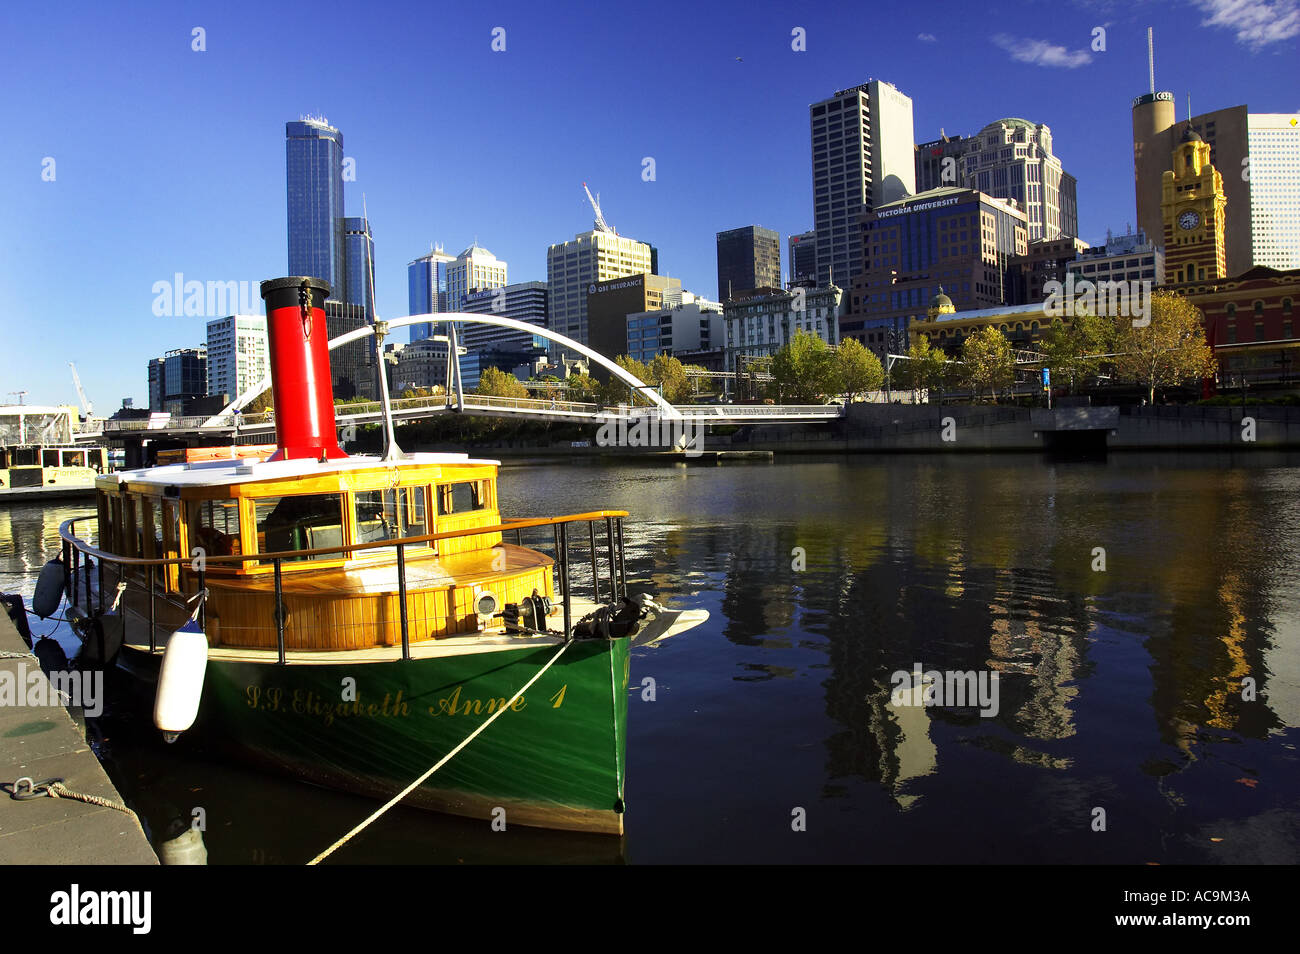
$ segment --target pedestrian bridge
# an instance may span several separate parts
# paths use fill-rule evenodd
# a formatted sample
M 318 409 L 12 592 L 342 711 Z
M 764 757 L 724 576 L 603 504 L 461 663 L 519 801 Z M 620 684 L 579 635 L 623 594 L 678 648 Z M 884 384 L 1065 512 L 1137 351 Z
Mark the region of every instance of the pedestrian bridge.
M 598 404 L 545 399 L 500 397 L 466 394 L 459 405 L 441 396 L 391 400 L 391 413 L 395 422 L 421 419 L 447 413 L 560 422 L 600 424 L 622 418 L 630 422 L 640 418 L 679 420 L 682 424 L 717 425 L 758 424 L 782 424 L 833 420 L 842 417 L 845 409 L 838 405 L 674 405 L 677 415 L 666 414 L 658 407 L 605 406 Z M 168 437 L 273 433 L 274 413 L 239 414 L 237 426 L 232 418 L 214 422 L 210 416 L 177 417 L 150 420 L 98 421 L 81 425 L 76 436 L 79 441 L 119 437 Z M 336 406 L 336 421 L 339 428 L 382 422 L 383 414 L 380 402 Z
M 329 341 L 330 350 L 373 335 L 376 352 L 382 353 L 382 339 L 395 327 L 426 323 L 447 324 L 448 368 L 445 396 L 388 400 L 394 422 L 425 418 L 448 412 L 479 416 L 598 424 L 609 421 L 649 418 L 701 425 L 778 424 L 831 420 L 844 416 L 840 405 L 674 405 L 609 358 L 560 333 L 503 316 L 450 312 L 407 316 L 354 329 Z M 544 398 L 509 398 L 464 393 L 461 382 L 456 326 L 465 323 L 485 324 L 548 338 L 600 365 L 650 403 L 650 407 L 573 402 Z M 131 437 L 180 437 L 270 433 L 274 431 L 274 413 L 244 414 L 239 410 L 271 386 L 269 374 L 215 416 L 165 417 L 159 414 L 148 420 L 92 421 L 79 427 L 75 438 L 82 441 Z M 340 429 L 384 421 L 383 401 L 338 405 L 334 412 Z M 381 391 L 387 388 L 382 362 L 378 378 Z

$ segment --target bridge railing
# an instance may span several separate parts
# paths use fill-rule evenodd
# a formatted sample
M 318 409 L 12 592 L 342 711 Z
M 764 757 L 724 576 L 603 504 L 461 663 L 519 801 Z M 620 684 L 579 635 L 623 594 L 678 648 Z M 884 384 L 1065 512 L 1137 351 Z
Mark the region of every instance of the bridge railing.
M 790 417 L 826 418 L 843 416 L 843 408 L 837 405 L 703 405 L 699 406 L 681 406 L 684 416 L 705 418 L 721 416 L 740 418 Z
M 152 421 L 148 419 L 120 420 L 106 420 L 102 422 L 103 432 L 120 432 L 162 430 L 200 430 L 211 417 L 204 415 L 198 416 L 173 416 L 165 421 Z M 274 414 L 270 412 L 265 413 L 245 414 L 240 416 L 241 426 L 247 427 L 257 425 L 270 424 L 274 422 Z M 233 424 L 233 416 L 229 422 L 208 429 L 219 431 L 228 430 Z
M 540 414 L 559 413 L 598 419 L 602 416 L 659 419 L 666 417 L 661 408 L 650 406 L 609 405 L 544 398 L 500 397 L 474 394 L 465 396 L 465 407 L 480 410 L 491 408 Z M 711 421 L 723 418 L 730 420 L 825 420 L 844 416 L 843 408 L 837 405 L 678 405 L 678 411 L 685 420 Z M 175 416 L 165 421 L 137 420 L 103 421 L 103 433 L 163 431 L 201 431 L 213 433 L 229 433 L 233 425 L 233 417 L 213 426 L 205 426 L 211 418 L 202 416 Z M 415 416 L 421 410 L 442 411 L 447 405 L 446 396 L 434 396 L 392 400 L 390 406 L 397 417 Z M 380 402 L 362 402 L 335 406 L 336 419 L 340 424 L 371 417 L 378 419 L 382 412 Z M 269 427 L 274 423 L 274 413 L 265 413 L 240 415 L 240 426 L 246 430 Z

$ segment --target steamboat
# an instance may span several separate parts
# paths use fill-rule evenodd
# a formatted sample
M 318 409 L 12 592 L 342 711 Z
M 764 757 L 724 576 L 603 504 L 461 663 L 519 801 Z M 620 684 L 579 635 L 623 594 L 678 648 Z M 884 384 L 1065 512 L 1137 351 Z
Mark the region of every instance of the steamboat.
M 505 519 L 498 508 L 497 461 L 456 454 L 347 455 L 337 444 L 323 307 L 330 286 L 317 278 L 286 278 L 264 282 L 277 444 L 103 475 L 96 480 L 96 516 L 69 520 L 61 528 L 63 552 L 46 570 L 67 598 L 92 664 L 113 665 L 153 703 L 155 723 L 170 737 L 205 739 L 310 782 L 382 798 L 399 792 L 454 751 L 456 755 L 406 796 L 407 803 L 449 813 L 539 827 L 617 834 L 624 829 L 629 646 L 674 635 L 706 620 L 707 611 L 668 611 L 643 594 L 629 597 L 623 555 L 623 511 L 602 510 L 559 516 Z

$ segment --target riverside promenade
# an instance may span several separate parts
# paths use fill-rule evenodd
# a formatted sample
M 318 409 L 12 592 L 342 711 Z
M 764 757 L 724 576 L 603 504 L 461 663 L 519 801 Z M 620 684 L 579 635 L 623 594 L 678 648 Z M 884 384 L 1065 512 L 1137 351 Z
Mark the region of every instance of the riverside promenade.
M 0 697 L 0 766 L 0 865 L 59 865 L 158 864 L 158 859 L 136 817 L 117 810 L 68 798 L 41 797 L 24 800 L 12 799 L 13 782 L 27 776 L 37 782 L 60 777 L 68 790 L 121 802 L 121 798 L 86 741 L 82 729 L 62 705 L 9 704 L 9 698 Z M 53 691 L 34 656 L 24 655 L 29 649 L 6 613 L 0 613 L 0 676 L 16 690 L 15 703 L 29 698 L 27 686 L 37 678 L 45 681 L 44 692 L 36 692 L 38 698 L 53 698 Z

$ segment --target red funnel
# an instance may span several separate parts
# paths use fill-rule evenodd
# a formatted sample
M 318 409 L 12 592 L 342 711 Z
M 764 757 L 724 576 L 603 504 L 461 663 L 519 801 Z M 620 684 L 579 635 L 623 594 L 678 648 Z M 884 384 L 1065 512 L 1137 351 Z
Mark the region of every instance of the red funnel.
M 290 277 L 261 282 L 261 294 L 266 304 L 276 435 L 278 448 L 270 460 L 308 458 L 322 461 L 346 457 L 337 442 L 328 347 L 328 332 L 323 306 L 331 288 L 326 281 L 310 277 Z

